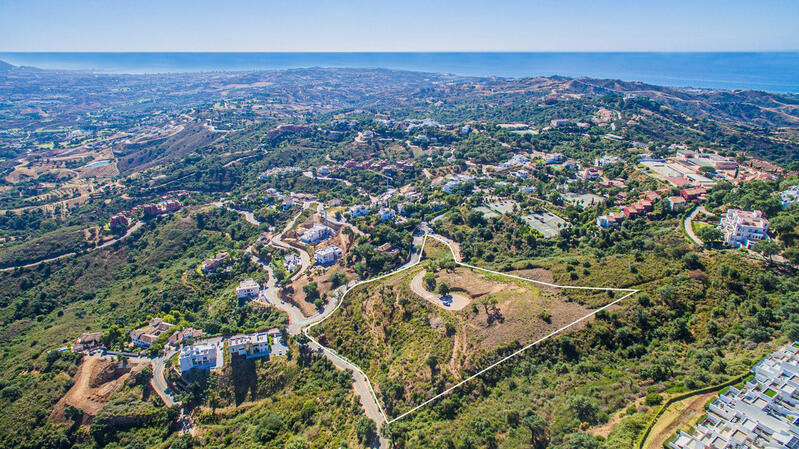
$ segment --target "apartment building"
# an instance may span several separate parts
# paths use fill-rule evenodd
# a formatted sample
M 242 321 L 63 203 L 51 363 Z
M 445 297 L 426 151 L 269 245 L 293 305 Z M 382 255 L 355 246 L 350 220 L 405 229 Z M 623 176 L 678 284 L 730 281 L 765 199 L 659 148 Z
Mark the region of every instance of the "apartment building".
M 315 262 L 320 265 L 327 265 L 335 262 L 344 255 L 342 250 L 336 246 L 332 245 L 325 248 L 318 250 L 314 253 Z
M 252 279 L 246 279 L 241 281 L 239 285 L 236 289 L 237 297 L 239 299 L 247 299 L 256 298 L 260 291 L 260 286 L 257 282 Z
M 267 332 L 259 332 L 254 334 L 238 335 L 231 337 L 228 341 L 228 347 L 231 355 L 243 356 L 249 359 L 261 357 L 268 355 L 270 347 L 269 342 L 269 336 Z
M 707 417 L 690 433 L 681 431 L 666 445 L 672 449 L 729 449 L 748 448 L 791 449 L 799 448 L 799 378 L 799 342 L 795 342 L 764 358 L 752 370 L 754 378 L 746 383 L 741 389 L 730 387 L 708 406 Z
M 217 350 L 216 346 L 208 344 L 200 344 L 198 345 L 186 346 L 181 349 L 178 360 L 181 373 L 182 374 L 193 369 L 200 369 L 209 370 L 217 366 Z
M 307 243 L 317 242 L 334 234 L 333 230 L 329 227 L 321 224 L 314 224 L 313 226 L 305 231 L 299 239 Z
M 133 345 L 139 347 L 148 348 L 157 341 L 160 336 L 174 327 L 174 325 L 166 322 L 159 318 L 153 318 L 146 327 L 133 330 L 130 335 Z
M 721 231 L 724 237 L 724 241 L 728 246 L 737 248 L 743 246 L 748 248 L 755 243 L 761 240 L 770 238 L 767 235 L 769 223 L 761 211 L 745 211 L 737 209 L 728 209 L 726 215 L 722 217 L 718 227 Z

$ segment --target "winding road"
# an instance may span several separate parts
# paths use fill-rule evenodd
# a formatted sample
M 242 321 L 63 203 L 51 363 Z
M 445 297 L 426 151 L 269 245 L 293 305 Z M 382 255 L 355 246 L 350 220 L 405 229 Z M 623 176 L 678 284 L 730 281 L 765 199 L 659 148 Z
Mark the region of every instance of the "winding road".
M 307 329 L 324 320 L 338 308 L 344 293 L 359 283 L 352 281 L 346 286 L 342 286 L 332 292 L 331 299 L 319 314 L 306 318 L 298 307 L 281 299 L 272 268 L 253 255 L 253 260 L 264 268 L 268 274 L 267 286 L 259 292 L 258 302 L 268 304 L 286 312 L 289 318 L 288 333 L 293 336 L 303 333 L 308 336 Z M 309 347 L 314 351 L 323 353 L 337 369 L 351 371 L 353 376 L 353 389 L 359 397 L 366 416 L 375 422 L 379 428 L 385 423 L 386 419 L 366 374 L 355 365 L 333 351 L 326 348 L 309 336 Z M 282 240 L 282 235 L 292 227 L 302 212 L 286 225 L 281 233 L 272 237 L 268 243 L 281 248 L 298 250 L 300 254 L 302 267 L 293 277 L 297 277 L 311 266 L 309 254 L 304 249 L 296 247 Z M 231 209 L 242 214 L 248 222 L 256 226 L 260 225 L 253 216 L 250 220 L 245 212 Z M 385 449 L 389 447 L 388 441 L 379 436 L 379 447 Z M 309 207 L 310 203 L 303 203 L 303 210 Z M 246 250 L 251 253 L 253 245 L 249 245 Z M 163 366 L 159 374 L 163 379 Z M 415 258 L 417 264 L 420 256 Z M 217 203 L 221 208 L 223 203 Z
M 160 357 L 152 359 L 153 375 L 149 383 L 168 408 L 179 403 L 174 400 L 171 389 L 166 381 L 165 376 L 166 363 L 170 359 L 179 351 L 173 350 Z
M 704 246 L 704 242 L 694 233 L 692 222 L 696 215 L 700 212 L 706 212 L 704 206 L 696 206 L 686 217 L 683 221 L 683 226 L 686 233 L 691 240 L 696 244 L 700 246 Z
M 117 238 L 107 241 L 102 244 L 85 250 L 83 253 L 87 253 L 110 246 L 129 237 L 131 234 L 141 228 L 148 220 L 140 220 L 127 230 L 125 234 Z M 4 268 L 0 268 L 0 272 L 11 271 L 20 268 L 28 268 L 37 266 L 41 264 L 55 261 L 74 256 L 78 254 L 77 252 L 70 252 L 58 256 L 30 263 Z

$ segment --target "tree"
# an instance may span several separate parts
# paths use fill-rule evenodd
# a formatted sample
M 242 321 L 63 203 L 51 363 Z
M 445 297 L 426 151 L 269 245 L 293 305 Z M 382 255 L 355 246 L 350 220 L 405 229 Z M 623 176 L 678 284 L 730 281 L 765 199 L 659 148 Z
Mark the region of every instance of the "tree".
M 436 287 L 436 281 L 435 276 L 431 273 L 429 272 L 424 275 L 423 280 L 427 289 L 431 291 L 434 291 Z
M 361 444 L 365 445 L 372 441 L 376 435 L 377 428 L 375 423 L 370 419 L 362 415 L 356 423 L 356 432 L 358 440 Z
M 712 226 L 704 226 L 699 229 L 696 233 L 698 238 L 707 246 L 712 246 L 722 240 L 722 235 L 721 231 L 717 228 Z
M 285 444 L 285 449 L 309 449 L 310 447 L 308 441 L 304 437 L 298 436 L 294 436 Z
M 534 449 L 544 449 L 547 445 L 549 441 L 549 436 L 548 425 L 541 417 L 534 413 L 531 413 L 522 420 L 522 425 L 530 431 L 531 444 Z
M 557 447 L 559 449 L 600 449 L 599 441 L 592 435 L 585 433 L 575 433 L 566 437 L 564 443 Z
M 310 283 L 304 286 L 303 287 L 303 291 L 305 292 L 306 296 L 306 300 L 311 300 L 315 299 L 319 297 L 319 293 L 317 284 L 314 282 L 310 282 Z
M 329 279 L 331 283 L 333 288 L 335 288 L 346 283 L 347 282 L 347 278 L 345 274 L 338 272 L 336 272 L 331 275 Z
M 68 405 L 64 410 L 64 414 L 65 418 L 76 423 L 82 420 L 83 414 L 82 410 L 74 406 Z
M 596 422 L 597 408 L 588 397 L 580 395 L 576 395 L 569 398 L 568 403 L 569 407 L 574 413 L 577 418 L 582 422 L 586 422 L 590 424 L 595 424 Z
M 445 296 L 449 294 L 450 293 L 450 289 L 448 285 L 446 283 L 442 282 L 438 285 L 438 293 L 443 296 Z
M 219 395 L 215 392 L 217 391 L 212 390 L 209 394 L 208 403 L 212 410 L 212 416 L 215 416 L 216 409 L 218 408 L 220 401 Z
M 769 260 L 769 264 L 773 264 L 773 256 L 779 254 L 782 249 L 781 245 L 776 241 L 769 239 L 759 241 L 753 245 L 752 249 L 757 252 L 761 254 Z
M 684 255 L 681 259 L 684 265 L 688 269 L 695 269 L 701 266 L 699 258 L 697 254 L 693 252 L 689 252 Z

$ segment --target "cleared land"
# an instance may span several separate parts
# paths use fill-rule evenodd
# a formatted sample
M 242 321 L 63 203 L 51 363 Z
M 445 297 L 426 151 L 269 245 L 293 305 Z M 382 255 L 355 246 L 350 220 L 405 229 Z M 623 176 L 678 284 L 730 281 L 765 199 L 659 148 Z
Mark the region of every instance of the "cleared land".
M 533 282 L 485 272 L 467 267 L 439 268 L 453 261 L 450 249 L 436 240 L 428 239 L 424 252 L 428 260 L 421 262 L 435 273 L 436 282 L 446 282 L 453 291 L 469 299 L 471 306 L 448 310 L 417 294 L 411 286 L 415 278 L 421 281 L 425 271 L 418 267 L 357 288 L 346 296 L 339 311 L 328 320 L 314 329 L 314 334 L 323 345 L 330 347 L 361 367 L 369 377 L 388 416 L 397 416 L 412 409 L 424 399 L 457 385 L 473 373 L 501 359 L 498 348 L 519 348 L 566 329 L 577 329 L 590 319 L 593 309 L 571 300 L 556 287 L 542 286 Z M 543 269 L 530 270 L 536 279 L 551 279 L 553 274 Z

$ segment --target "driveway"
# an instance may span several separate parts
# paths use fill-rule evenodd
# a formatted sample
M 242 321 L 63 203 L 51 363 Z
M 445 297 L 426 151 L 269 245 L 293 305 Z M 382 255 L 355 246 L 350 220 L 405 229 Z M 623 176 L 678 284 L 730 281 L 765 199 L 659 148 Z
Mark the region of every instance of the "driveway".
M 423 278 L 426 273 L 426 270 L 422 270 L 414 276 L 410 285 L 412 291 L 419 296 L 431 303 L 443 309 L 457 311 L 462 309 L 471 303 L 471 299 L 464 295 L 457 293 L 451 293 L 448 297 L 449 301 L 444 303 L 442 295 L 428 291 L 423 284 Z
M 704 246 L 704 242 L 694 233 L 693 229 L 692 222 L 696 215 L 701 211 L 705 211 L 704 206 L 697 206 L 688 215 L 683 222 L 684 229 L 689 238 L 696 244 L 700 246 Z

